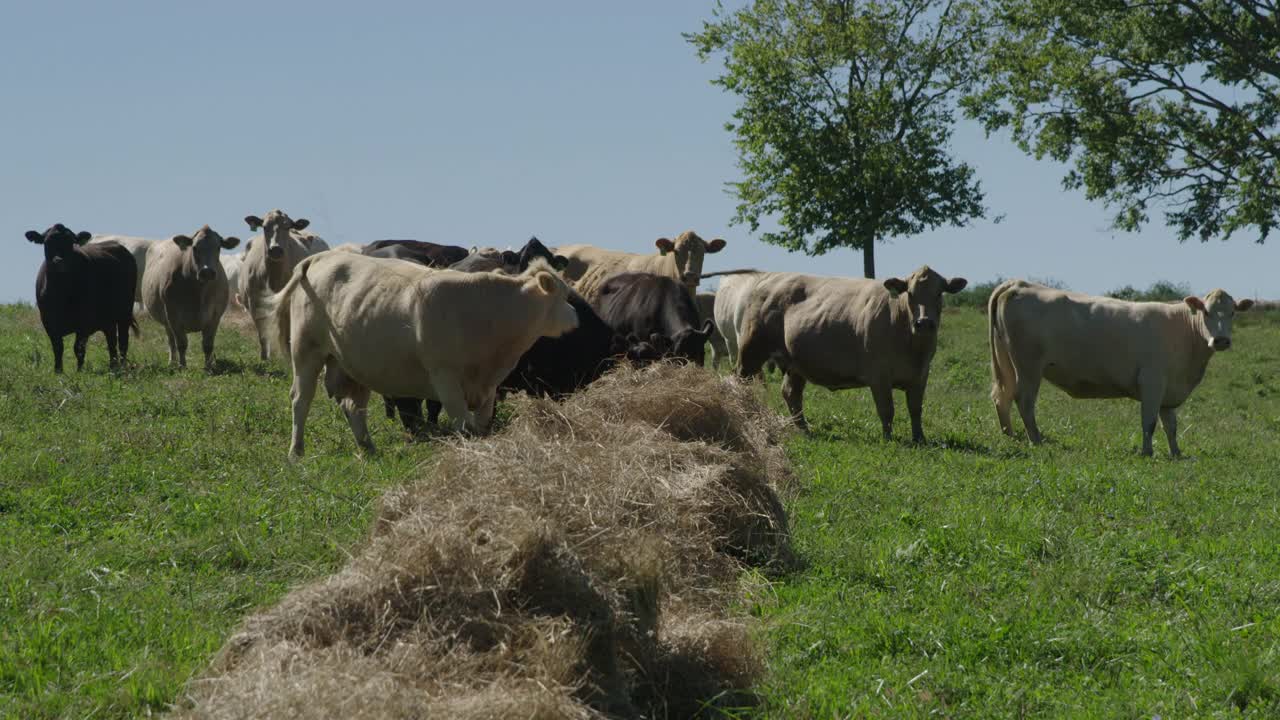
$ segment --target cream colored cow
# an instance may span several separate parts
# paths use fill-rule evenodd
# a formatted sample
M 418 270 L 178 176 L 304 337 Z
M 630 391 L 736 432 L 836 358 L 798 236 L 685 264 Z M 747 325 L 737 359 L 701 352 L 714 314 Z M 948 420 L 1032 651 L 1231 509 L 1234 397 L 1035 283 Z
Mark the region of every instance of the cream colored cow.
M 1152 440 L 1158 416 L 1164 427 L 1172 457 L 1180 454 L 1176 434 L 1176 411 L 1199 384 L 1214 353 L 1230 348 L 1234 312 L 1247 310 L 1254 304 L 1248 298 L 1237 303 L 1225 290 L 1213 290 L 1203 299 L 1190 295 L 1182 303 L 1132 302 L 1059 290 L 1021 280 L 1011 280 L 996 287 L 987 305 L 993 378 L 992 395 L 1002 432 L 1012 436 L 1010 408 L 1015 399 L 1030 440 L 1038 445 L 1042 440 L 1034 412 L 1041 379 L 1046 379 L 1075 398 L 1130 398 L 1141 401 L 1143 455 L 1153 455 Z
M 588 245 L 572 245 L 559 247 L 555 252 L 566 257 L 569 262 L 564 271 L 564 277 L 575 284 L 575 289 L 589 301 L 594 301 L 596 290 L 609 277 L 617 273 L 630 271 L 651 273 L 670 277 L 685 286 L 691 295 L 695 294 L 702 272 L 705 253 L 717 253 L 725 247 L 727 241 L 717 238 L 707 243 L 691 230 L 680 234 L 675 240 L 660 238 L 654 242 L 659 252 L 645 255 L 603 249 Z
M 279 344 L 291 359 L 294 376 L 291 393 L 293 409 L 292 458 L 302 456 L 304 428 L 320 371 L 325 370 L 325 389 L 342 407 L 359 447 L 374 450 L 367 426 L 367 404 L 371 391 L 390 396 L 440 400 L 457 430 L 484 431 L 492 418 L 497 387 L 539 337 L 556 337 L 577 327 L 577 314 L 568 302 L 570 289 L 541 259 L 520 276 L 428 269 L 412 263 L 330 251 L 306 259 L 299 264 L 286 288 L 272 300 Z
M 229 292 L 227 275 L 219 258 L 222 249 L 233 249 L 240 243 L 238 238 L 221 236 L 206 225 L 192 236 L 178 235 L 169 240 L 153 242 L 148 251 L 145 272 L 141 280 L 143 304 L 152 317 L 165 328 L 168 340 L 170 364 L 185 367 L 189 333 L 201 331 L 205 370 L 213 369 L 215 338 L 220 320 L 227 307 Z
M 269 316 L 259 309 L 287 284 L 296 265 L 311 254 L 312 236 L 301 232 L 310 222 L 303 218 L 295 220 L 277 208 L 269 212 L 264 219 L 248 215 L 245 220 L 251 230 L 263 229 L 263 234 L 249 239 L 240 274 L 239 299 L 253 319 L 258 338 L 261 360 L 267 360 L 270 350 Z

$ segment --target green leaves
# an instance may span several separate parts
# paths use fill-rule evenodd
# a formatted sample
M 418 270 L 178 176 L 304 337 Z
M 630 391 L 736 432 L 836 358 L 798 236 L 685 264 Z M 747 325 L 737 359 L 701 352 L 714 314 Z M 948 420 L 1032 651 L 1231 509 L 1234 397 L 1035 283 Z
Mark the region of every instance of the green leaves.
M 758 231 L 762 220 L 775 217 L 781 229 L 761 235 L 764 241 L 817 256 L 837 247 L 863 248 L 866 275 L 874 276 L 873 249 L 875 240 L 915 233 L 947 223 L 959 225 L 984 214 L 983 195 L 971 167 L 952 158 L 948 149 L 954 118 L 953 99 L 976 82 L 974 56 L 984 44 L 981 3 L 961 0 L 889 0 L 857 3 L 837 0 L 758 0 L 746 8 L 727 14 L 721 5 L 700 32 L 685 35 L 703 61 L 722 56 L 725 71 L 714 83 L 742 99 L 728 127 L 735 136 L 743 178 L 728 185 L 740 201 L 734 221 Z
M 1033 155 L 1073 163 L 1063 183 L 1115 208 L 1115 226 L 1133 231 L 1149 221 L 1149 207 L 1159 208 L 1181 239 L 1227 237 L 1240 230 L 1253 230 L 1261 243 L 1280 219 L 1280 27 L 1274 2 L 1263 0 L 1171 0 L 1133 4 L 1118 0 L 1004 0 L 993 27 L 999 28 L 985 66 L 983 87 L 962 102 L 967 113 L 992 130 L 1009 129 L 1018 145 Z

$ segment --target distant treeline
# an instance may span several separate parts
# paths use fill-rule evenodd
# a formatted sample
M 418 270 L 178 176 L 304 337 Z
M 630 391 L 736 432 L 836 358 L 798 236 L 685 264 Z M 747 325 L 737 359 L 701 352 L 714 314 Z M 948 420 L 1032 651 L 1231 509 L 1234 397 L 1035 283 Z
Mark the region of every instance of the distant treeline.
M 1105 296 L 1132 301 L 1174 302 L 1193 294 L 1189 284 L 1161 280 L 1155 282 L 1144 290 L 1128 285 L 1108 291 Z M 946 301 L 949 306 L 985 308 L 992 292 L 1005 279 L 997 278 L 996 280 L 975 284 L 960 293 L 948 297 Z M 1030 282 L 1035 282 L 1059 289 L 1069 289 L 1065 284 L 1052 278 L 1046 279 L 1030 278 Z M 1276 309 L 1280 304 L 1273 301 L 1257 301 L 1262 309 Z

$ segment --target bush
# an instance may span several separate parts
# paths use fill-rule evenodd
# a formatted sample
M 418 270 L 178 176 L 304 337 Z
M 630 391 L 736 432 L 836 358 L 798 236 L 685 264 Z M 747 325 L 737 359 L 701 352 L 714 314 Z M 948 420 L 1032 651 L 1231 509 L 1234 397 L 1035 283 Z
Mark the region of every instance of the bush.
M 1186 283 L 1177 283 L 1161 280 L 1154 283 L 1144 292 L 1129 285 L 1107 292 L 1106 296 L 1123 300 L 1134 301 L 1169 302 L 1177 301 L 1191 294 L 1190 286 Z

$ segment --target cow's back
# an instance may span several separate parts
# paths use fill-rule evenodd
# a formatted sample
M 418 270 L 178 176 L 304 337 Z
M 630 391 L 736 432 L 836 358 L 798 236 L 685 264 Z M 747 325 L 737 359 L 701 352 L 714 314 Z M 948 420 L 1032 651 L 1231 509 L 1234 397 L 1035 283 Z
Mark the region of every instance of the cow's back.
M 110 331 L 123 322 L 132 322 L 134 301 L 138 294 L 137 263 L 127 248 L 112 240 L 81 245 L 77 250 L 85 258 L 81 267 L 64 275 L 49 272 L 46 263 L 42 263 L 37 276 L 36 299 L 42 322 L 49 334 L 61 336 L 74 332 Z

